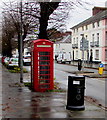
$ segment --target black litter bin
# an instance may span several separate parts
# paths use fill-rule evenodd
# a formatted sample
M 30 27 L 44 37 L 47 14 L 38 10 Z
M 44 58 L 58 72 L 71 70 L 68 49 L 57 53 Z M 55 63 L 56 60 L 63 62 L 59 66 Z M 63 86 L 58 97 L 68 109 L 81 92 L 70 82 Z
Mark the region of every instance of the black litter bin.
M 82 67 L 82 60 L 80 59 L 78 59 L 78 70 L 80 71 Z
M 83 76 L 68 76 L 68 87 L 67 100 L 67 104 L 66 109 L 71 110 L 84 110 L 85 109 L 84 102 L 84 96 L 85 82 L 85 77 Z

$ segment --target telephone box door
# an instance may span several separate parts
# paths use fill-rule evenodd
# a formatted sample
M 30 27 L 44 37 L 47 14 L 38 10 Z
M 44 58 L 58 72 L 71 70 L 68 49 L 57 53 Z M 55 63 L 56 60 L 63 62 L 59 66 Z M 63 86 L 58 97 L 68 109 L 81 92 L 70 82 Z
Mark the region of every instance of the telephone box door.
M 39 91 L 40 92 L 48 90 L 52 90 L 53 88 L 53 43 L 50 41 L 42 39 L 43 40 L 39 39 L 41 40 L 35 40 L 34 42 L 33 57 L 33 68 L 32 66 L 33 70 L 33 87 L 35 91 Z

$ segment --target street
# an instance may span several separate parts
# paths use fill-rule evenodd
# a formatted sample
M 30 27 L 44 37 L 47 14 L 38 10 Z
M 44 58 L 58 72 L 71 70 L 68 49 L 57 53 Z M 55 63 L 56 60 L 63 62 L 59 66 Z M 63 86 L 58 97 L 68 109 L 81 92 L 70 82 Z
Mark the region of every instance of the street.
M 99 103 L 103 105 L 104 107 L 105 105 L 105 79 L 103 78 L 91 78 L 85 77 L 86 84 L 85 91 L 85 96 L 88 96 L 93 98 L 99 101 Z M 70 72 L 73 71 L 77 71 L 78 69 L 77 67 L 64 64 L 59 64 L 55 63 L 55 77 L 57 82 L 61 83 L 61 86 L 66 89 L 67 89 L 68 80 L 67 80 L 69 75 L 71 75 L 71 76 L 75 74 L 72 74 L 66 72 L 66 71 Z M 84 70 L 93 72 L 97 73 L 99 71 L 94 69 L 89 69 L 85 68 Z
M 105 78 L 91 78 L 85 77 L 85 83 L 86 81 L 85 86 L 86 84 L 85 89 L 85 96 L 87 96 L 96 100 L 97 100 L 97 102 L 103 106 L 105 106 Z M 54 66 L 55 70 L 54 68 L 54 77 L 56 82 L 60 83 L 60 87 L 63 89 L 67 90 L 68 86 L 68 76 L 72 76 L 73 75 L 73 76 L 75 75 L 71 73 L 69 72 L 78 71 L 78 68 L 76 66 L 72 66 L 68 64 L 61 64 L 55 63 Z M 85 71 L 89 71 L 91 72 L 98 73 L 98 70 L 92 69 L 84 68 Z M 30 66 L 23 66 L 29 71 L 30 71 Z

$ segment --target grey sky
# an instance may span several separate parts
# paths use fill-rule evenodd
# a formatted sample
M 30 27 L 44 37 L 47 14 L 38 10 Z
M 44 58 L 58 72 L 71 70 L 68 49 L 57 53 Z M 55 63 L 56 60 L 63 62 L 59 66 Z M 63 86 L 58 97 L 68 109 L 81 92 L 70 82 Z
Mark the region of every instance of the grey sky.
M 70 28 L 79 23 L 83 21 L 92 16 L 92 9 L 94 6 L 101 7 L 105 7 L 105 3 L 107 0 L 83 0 L 91 3 L 91 5 L 83 6 L 86 7 L 88 10 L 85 9 L 81 7 L 82 8 L 78 7 L 80 8 L 76 8 L 72 11 L 71 12 L 71 13 L 67 22 L 67 29 L 70 30 L 69 28 Z
M 75 7 L 75 9 L 71 11 L 70 15 L 67 21 L 67 30 L 70 30 L 71 27 L 77 24 L 90 17 L 91 17 L 92 13 L 92 9 L 94 6 L 101 7 L 105 7 L 105 3 L 107 0 L 82 0 L 90 3 L 91 3 L 91 5 L 83 6 L 86 8 L 81 7 Z M 12 1 L 10 0 L 0 0 L 0 9 L 2 5 L 2 2 Z M 89 10 L 84 9 L 87 8 Z M 63 0 L 65 1 L 67 0 Z M 1 12 L 0 14 L 1 16 Z

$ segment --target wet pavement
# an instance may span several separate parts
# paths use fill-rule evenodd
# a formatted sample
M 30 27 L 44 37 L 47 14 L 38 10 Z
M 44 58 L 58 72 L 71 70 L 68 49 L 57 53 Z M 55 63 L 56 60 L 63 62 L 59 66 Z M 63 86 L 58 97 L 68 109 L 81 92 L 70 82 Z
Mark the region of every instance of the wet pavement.
M 74 111 L 66 110 L 67 100 L 67 92 L 44 92 L 42 93 L 38 92 L 34 92 L 30 91 L 27 87 L 25 87 L 19 83 L 19 74 L 9 73 L 7 69 L 3 67 L 2 70 L 2 105 L 2 118 L 68 118 L 66 119 L 71 118 L 69 119 L 76 118 L 97 118 L 105 118 L 105 110 L 104 110 L 98 106 L 95 105 L 85 100 L 84 106 L 85 104 L 85 110 L 83 111 Z

